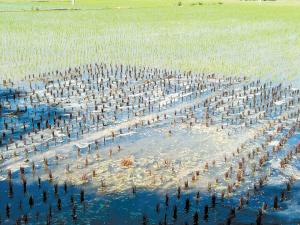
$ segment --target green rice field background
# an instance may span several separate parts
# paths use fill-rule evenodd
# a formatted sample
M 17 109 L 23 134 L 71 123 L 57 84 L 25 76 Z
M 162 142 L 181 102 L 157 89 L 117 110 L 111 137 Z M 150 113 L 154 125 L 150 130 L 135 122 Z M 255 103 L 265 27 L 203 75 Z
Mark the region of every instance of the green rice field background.
M 300 1 L 269 1 L 260 3 L 256 1 L 192 1 L 154 0 L 148 1 L 118 0 L 106 1 L 86 0 L 77 1 L 73 7 L 72 1 L 6 1 L 0 0 L 0 75 L 1 79 L 19 79 L 29 74 L 39 74 L 57 70 L 63 71 L 69 67 L 100 62 L 172 69 L 209 73 L 214 73 L 221 76 L 226 75 L 265 77 L 273 79 L 298 79 L 300 68 Z

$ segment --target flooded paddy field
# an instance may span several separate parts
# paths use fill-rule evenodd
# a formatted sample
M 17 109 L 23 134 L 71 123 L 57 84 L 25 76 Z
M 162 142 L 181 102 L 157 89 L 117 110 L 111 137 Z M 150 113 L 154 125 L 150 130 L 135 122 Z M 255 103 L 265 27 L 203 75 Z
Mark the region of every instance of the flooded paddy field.
M 27 76 L 20 82 L 4 81 L 0 86 L 1 107 L 0 134 L 1 163 L 0 182 L 2 204 L 0 208 L 1 222 L 5 224 L 155 224 L 297 224 L 299 220 L 299 166 L 300 137 L 299 104 L 300 100 L 299 85 L 266 80 L 250 79 L 246 77 L 220 77 L 199 73 L 165 70 L 146 67 L 138 68 L 127 65 L 115 65 L 98 63 L 74 68 L 61 72 Z

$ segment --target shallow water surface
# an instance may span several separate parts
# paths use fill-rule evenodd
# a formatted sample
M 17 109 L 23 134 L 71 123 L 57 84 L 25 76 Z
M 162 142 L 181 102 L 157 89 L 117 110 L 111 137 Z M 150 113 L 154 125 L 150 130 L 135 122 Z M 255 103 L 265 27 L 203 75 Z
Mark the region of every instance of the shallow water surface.
M 5 224 L 29 223 L 56 224 L 76 223 L 81 224 L 179 224 L 186 222 L 190 224 L 247 224 L 252 223 L 275 224 L 296 224 L 299 220 L 299 169 L 298 154 L 300 150 L 299 139 L 299 87 L 273 82 L 230 77 L 219 78 L 186 72 L 98 64 L 71 69 L 63 74 L 32 76 L 18 83 L 7 82 L 0 90 L 1 104 L 1 163 L 0 182 L 2 203 L 0 207 L 1 221 Z M 274 195 L 278 195 L 278 204 L 274 203 Z M 262 208 L 262 218 L 258 213 Z

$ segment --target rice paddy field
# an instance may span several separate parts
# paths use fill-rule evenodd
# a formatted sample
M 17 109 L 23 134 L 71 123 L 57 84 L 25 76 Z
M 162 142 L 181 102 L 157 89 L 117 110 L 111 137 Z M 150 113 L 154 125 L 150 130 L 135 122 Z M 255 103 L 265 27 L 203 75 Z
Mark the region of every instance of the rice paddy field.
M 0 181 L 0 224 L 7 224 L 299 224 L 300 166 L 299 160 L 300 144 L 300 40 L 300 1 L 249 2 L 245 1 L 173 1 L 169 0 L 135 1 L 76 1 L 75 6 L 69 1 L 0 1 Z
M 224 75 L 266 77 L 284 79 L 299 78 L 299 45 L 299 25 L 299 2 L 264 2 L 260 4 L 256 2 L 203 2 L 203 6 L 191 1 L 183 1 L 180 8 L 177 1 L 155 1 L 119 1 L 104 1 L 97 4 L 97 1 L 78 1 L 73 7 L 69 1 L 53 2 L 34 2 L 28 1 L 14 2 L 0 1 L 1 18 L 0 35 L 1 49 L 0 66 L 0 75 L 2 79 L 12 78 L 17 79 L 29 74 L 47 73 L 54 70 L 65 70 L 69 67 L 99 62 L 155 67 L 165 69 L 175 69 Z M 41 11 L 49 9 L 73 9 L 82 10 L 61 10 Z M 14 12 L 4 12 L 10 9 Z M 18 10 L 30 10 L 24 12 Z

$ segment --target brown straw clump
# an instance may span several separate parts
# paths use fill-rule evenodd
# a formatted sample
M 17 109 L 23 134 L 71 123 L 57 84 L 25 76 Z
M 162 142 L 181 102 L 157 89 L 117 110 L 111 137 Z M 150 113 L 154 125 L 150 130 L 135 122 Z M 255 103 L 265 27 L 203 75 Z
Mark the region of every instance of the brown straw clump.
M 122 167 L 128 167 L 133 166 L 134 162 L 134 160 L 132 156 L 126 156 L 128 157 L 124 156 L 121 160 L 121 163 L 120 163 Z

